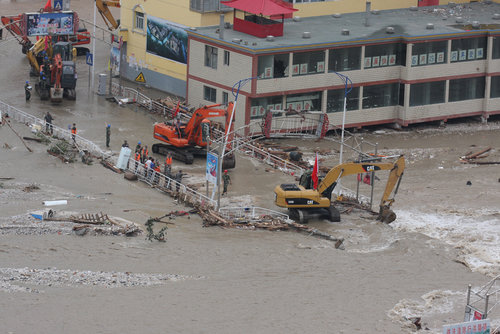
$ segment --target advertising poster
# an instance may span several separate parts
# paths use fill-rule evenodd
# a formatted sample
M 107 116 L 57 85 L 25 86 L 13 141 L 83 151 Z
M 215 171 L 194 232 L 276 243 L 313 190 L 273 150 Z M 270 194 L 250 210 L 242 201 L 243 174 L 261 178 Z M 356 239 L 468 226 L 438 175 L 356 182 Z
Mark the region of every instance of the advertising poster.
M 187 34 L 184 27 L 169 21 L 151 16 L 148 15 L 147 24 L 147 35 L 146 52 L 181 63 L 187 64 Z
M 120 51 L 117 47 L 113 47 L 111 48 L 110 57 L 110 62 L 111 70 L 113 75 L 119 75 L 120 69 Z
M 211 183 L 213 184 L 217 184 L 217 171 L 218 159 L 217 155 L 210 153 L 207 154 L 206 175 L 206 180 Z
M 56 35 L 71 35 L 74 33 L 73 14 L 72 12 L 59 12 L 55 13 L 30 13 L 26 14 L 27 18 L 27 36 L 43 36 L 51 34 Z

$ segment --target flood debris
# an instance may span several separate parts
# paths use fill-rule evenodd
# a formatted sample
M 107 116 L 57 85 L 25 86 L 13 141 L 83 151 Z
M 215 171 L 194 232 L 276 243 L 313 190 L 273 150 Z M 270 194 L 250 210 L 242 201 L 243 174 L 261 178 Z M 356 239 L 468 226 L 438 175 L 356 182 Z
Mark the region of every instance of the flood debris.
M 489 157 L 489 154 L 485 154 L 493 150 L 491 149 L 493 148 L 490 147 L 483 149 L 474 153 L 473 152 L 469 152 L 464 155 L 460 157 L 459 161 L 463 163 L 482 165 L 500 164 L 500 161 L 481 161 L 478 159 L 483 159 Z
M 29 152 L 31 153 L 33 152 L 31 148 L 29 147 L 28 146 L 21 136 L 14 130 L 10 123 L 11 122 L 6 122 L 6 123 L 9 127 L 16 135 L 22 142 Z M 9 146 L 6 144 L 5 144 L 5 145 Z
M 31 192 L 35 190 L 39 190 L 40 188 L 39 186 L 33 183 L 34 184 L 31 184 L 23 188 L 23 192 Z
M 134 223 L 126 224 L 121 224 L 116 220 L 111 218 L 106 214 L 101 213 L 93 214 L 88 213 L 77 215 L 72 215 L 65 217 L 55 217 L 55 213 L 51 218 L 48 214 L 44 221 L 61 222 L 70 222 L 82 225 L 75 225 L 72 229 L 77 235 L 82 236 L 90 232 L 94 232 L 94 234 L 111 235 L 116 235 L 135 236 L 142 233 L 142 231 L 138 225 Z
M 150 241 L 156 240 L 162 242 L 166 242 L 166 230 L 169 228 L 166 226 L 162 227 L 157 233 L 154 233 L 153 227 L 155 222 L 159 222 L 161 218 L 149 218 L 146 222 L 145 224 L 147 233 L 146 239 Z
M 338 238 L 326 233 L 302 224 L 297 223 L 294 221 L 286 220 L 268 215 L 261 216 L 257 219 L 230 219 L 222 217 L 218 212 L 208 207 L 198 206 L 198 213 L 203 220 L 203 227 L 214 226 L 219 226 L 225 228 L 255 229 L 259 228 L 271 231 L 283 231 L 292 229 L 304 233 L 331 241 L 335 242 L 335 248 L 339 249 L 342 245 L 344 240 L 343 238 Z
M 48 153 L 58 158 L 62 161 L 66 163 L 73 163 L 75 160 L 76 155 L 76 151 L 73 149 L 71 144 L 67 141 L 63 139 L 62 139 L 60 140 L 59 140 L 47 150 Z

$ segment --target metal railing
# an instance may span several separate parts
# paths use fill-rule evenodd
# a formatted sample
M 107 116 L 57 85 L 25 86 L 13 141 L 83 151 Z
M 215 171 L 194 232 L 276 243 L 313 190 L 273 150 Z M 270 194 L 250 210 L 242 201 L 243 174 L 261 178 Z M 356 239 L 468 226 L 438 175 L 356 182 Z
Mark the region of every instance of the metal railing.
M 127 163 L 126 170 L 136 174 L 139 180 L 162 191 L 175 189 L 179 196 L 184 196 L 184 199 L 190 197 L 200 203 L 215 206 L 216 202 L 206 196 L 163 174 L 147 168 L 141 163 L 130 157 Z M 0 101 L 0 110 L 4 118 L 7 114 L 11 120 L 30 125 L 39 125 L 43 130 L 45 126 L 45 121 Z M 78 135 L 75 135 L 75 142 L 80 150 L 84 150 L 95 156 L 100 157 L 116 166 L 117 159 L 110 154 L 104 151 L 96 144 Z M 73 141 L 70 129 L 65 129 L 52 125 L 53 131 L 53 136 L 72 142 Z

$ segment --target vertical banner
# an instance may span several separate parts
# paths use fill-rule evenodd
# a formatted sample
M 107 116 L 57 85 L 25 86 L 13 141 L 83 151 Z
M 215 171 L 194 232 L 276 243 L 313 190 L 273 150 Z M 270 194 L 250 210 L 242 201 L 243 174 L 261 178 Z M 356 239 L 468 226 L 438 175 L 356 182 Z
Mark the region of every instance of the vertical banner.
M 215 185 L 217 184 L 217 171 L 218 159 L 217 155 L 210 153 L 207 154 L 206 175 L 206 180 L 211 183 Z

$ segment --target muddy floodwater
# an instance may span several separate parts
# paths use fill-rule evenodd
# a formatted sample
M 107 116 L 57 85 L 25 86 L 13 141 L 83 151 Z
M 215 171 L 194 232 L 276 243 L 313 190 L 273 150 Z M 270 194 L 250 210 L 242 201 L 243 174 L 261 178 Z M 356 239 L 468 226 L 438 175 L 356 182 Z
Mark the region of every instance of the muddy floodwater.
M 275 231 L 204 228 L 199 216 L 191 214 L 170 219 L 166 242 L 147 241 L 144 234 L 134 237 L 99 235 L 79 236 L 58 222 L 37 221 L 29 213 L 48 211 L 42 201 L 66 199 L 68 204 L 52 208 L 59 214 L 103 213 L 142 225 L 151 217 L 159 217 L 173 210 L 191 210 L 143 183 L 129 181 L 96 163 L 89 166 L 79 162 L 65 164 L 47 153 L 45 144 L 30 142 L 31 154 L 8 125 L 0 126 L 0 179 L 0 192 L 0 333 L 381 333 L 412 333 L 417 331 L 409 319 L 420 317 L 428 333 L 441 333 L 443 325 L 463 321 L 467 285 L 481 286 L 500 273 L 500 165 L 462 164 L 459 157 L 491 146 L 489 161 L 500 161 L 500 122 L 493 118 L 486 125 L 473 120 L 452 123 L 440 128 L 435 125 L 413 127 L 399 131 L 386 128 L 359 131 L 354 135 L 376 145 L 379 154 L 406 156 L 406 169 L 393 208 L 398 218 L 390 225 L 379 223 L 368 212 L 357 210 L 343 214 L 339 224 L 323 220 L 310 221 L 311 226 L 345 240 L 343 249 L 335 249 L 333 242 L 290 231 Z M 40 118 L 49 110 L 54 117 L 54 124 L 64 128 L 75 122 L 80 135 L 105 148 L 105 126 L 111 124 L 111 152 L 117 155 L 125 139 L 133 146 L 139 141 L 152 147 L 152 124 L 163 119 L 132 105 L 121 107 L 88 91 L 88 69 L 84 58 L 78 60 L 77 99 L 57 105 L 40 101 L 35 92 L 30 102 L 24 102 L 24 82 L 29 79 L 29 65 L 16 41 L 10 38 L 0 41 L 0 100 Z M 257 206 L 286 212 L 274 206 L 274 187 L 279 184 L 296 182 L 294 178 L 242 155 L 237 155 L 236 169 L 230 171 L 232 184 L 221 202 L 222 206 Z M 314 160 L 314 150 L 331 150 L 332 154 L 322 158 L 322 165 L 333 167 L 338 161 L 338 144 L 327 140 L 285 139 L 278 143 L 297 146 L 308 160 Z M 44 4 L 33 1 L 0 1 L 0 11 L 5 15 L 38 10 Z M 185 184 L 204 184 L 204 161 L 187 166 L 174 161 L 173 169 L 186 171 Z M 97 42 L 96 74 L 107 71 L 108 45 Z M 82 18 L 92 19 L 92 9 L 87 2 L 73 0 L 71 4 Z M 12 128 L 21 136 L 32 136 L 30 126 L 11 121 Z M 380 173 L 374 192 L 374 211 L 384 185 L 384 174 Z M 341 181 L 344 186 L 356 190 L 356 179 L 347 177 Z M 154 98 L 166 95 L 142 86 L 141 91 Z M 369 186 L 360 184 L 360 197 L 370 198 Z M 497 309 L 489 315 L 494 328 L 500 324 Z M 350 152 L 345 152 L 345 159 L 354 158 Z M 34 184 L 39 189 L 25 190 Z

